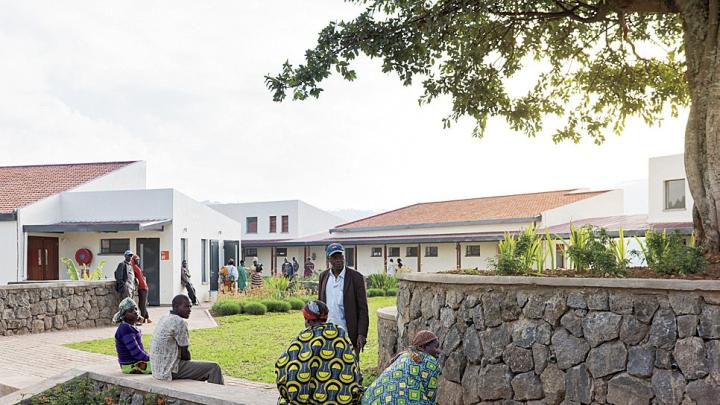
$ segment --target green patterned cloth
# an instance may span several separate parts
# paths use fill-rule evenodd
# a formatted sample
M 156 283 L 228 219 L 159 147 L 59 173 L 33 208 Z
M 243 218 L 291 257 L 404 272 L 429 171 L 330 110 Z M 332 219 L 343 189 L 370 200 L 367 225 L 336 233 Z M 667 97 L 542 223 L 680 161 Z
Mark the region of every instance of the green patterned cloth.
M 427 405 L 436 404 L 437 381 L 440 374 L 440 368 L 436 358 L 423 352 L 412 349 L 401 354 L 366 390 L 362 400 L 362 405 L 383 405 L 387 404 L 400 405 Z

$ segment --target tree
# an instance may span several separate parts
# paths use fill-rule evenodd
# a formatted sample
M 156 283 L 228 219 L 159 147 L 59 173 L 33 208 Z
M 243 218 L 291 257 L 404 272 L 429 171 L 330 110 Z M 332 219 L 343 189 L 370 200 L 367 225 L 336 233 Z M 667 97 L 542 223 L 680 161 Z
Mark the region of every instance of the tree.
M 685 137 L 685 164 L 689 186 L 695 202 L 693 213 L 696 234 L 710 256 L 720 257 L 720 63 L 718 59 L 718 40 L 719 0 L 347 0 L 365 5 L 365 10 L 352 20 L 329 24 L 320 32 L 317 45 L 306 52 L 306 63 L 296 66 L 286 62 L 277 76 L 266 76 L 266 84 L 277 102 L 285 99 L 289 91 L 293 99 L 317 98 L 323 89 L 318 85 L 334 71 L 351 82 L 357 76 L 349 63 L 361 53 L 382 60 L 382 71 L 396 73 L 405 85 L 421 79 L 424 91 L 419 100 L 422 105 L 445 93 L 452 97 L 452 111 L 442 122 L 447 126 L 466 115 L 476 120 L 475 136 L 483 136 L 488 116 L 503 117 L 512 129 L 533 137 L 547 129 L 556 143 L 565 140 L 577 142 L 585 135 L 600 145 L 606 132 L 621 133 L 628 116 L 639 116 L 649 125 L 657 124 L 666 110 L 677 116 L 678 107 L 690 105 Z M 510 80 L 528 80 L 527 65 L 543 66 L 531 90 L 523 95 L 513 95 L 506 86 Z M 558 116 L 563 124 L 556 128 L 545 128 L 548 116 Z

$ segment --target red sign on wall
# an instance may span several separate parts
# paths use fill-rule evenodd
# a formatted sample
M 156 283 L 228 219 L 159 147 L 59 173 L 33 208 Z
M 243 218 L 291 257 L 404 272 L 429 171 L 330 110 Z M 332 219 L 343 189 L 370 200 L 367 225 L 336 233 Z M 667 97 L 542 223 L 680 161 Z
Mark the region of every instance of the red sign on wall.
M 164 250 L 160 252 L 160 256 L 161 260 L 165 261 L 169 260 L 170 255 L 168 250 Z

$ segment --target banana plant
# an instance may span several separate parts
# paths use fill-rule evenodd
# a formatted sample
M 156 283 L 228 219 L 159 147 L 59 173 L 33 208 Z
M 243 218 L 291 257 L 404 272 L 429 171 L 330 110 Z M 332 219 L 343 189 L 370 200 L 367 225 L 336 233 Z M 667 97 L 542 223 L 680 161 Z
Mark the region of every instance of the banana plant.
M 61 257 L 60 259 L 62 263 L 66 266 L 69 278 L 75 281 L 81 280 L 85 281 L 98 280 L 102 279 L 104 275 L 102 271 L 104 266 L 106 262 L 105 260 L 101 261 L 91 274 L 87 265 L 82 265 L 80 272 L 72 259 L 65 257 Z

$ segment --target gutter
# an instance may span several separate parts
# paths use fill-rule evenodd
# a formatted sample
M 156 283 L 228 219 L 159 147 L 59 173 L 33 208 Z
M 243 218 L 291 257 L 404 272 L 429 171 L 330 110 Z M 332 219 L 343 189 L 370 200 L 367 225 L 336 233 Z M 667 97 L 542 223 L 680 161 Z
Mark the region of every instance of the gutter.
M 542 219 L 541 215 L 530 217 L 509 218 L 501 219 L 495 219 L 472 221 L 460 221 L 436 223 L 412 224 L 399 225 L 379 226 L 340 228 L 334 228 L 330 229 L 329 233 L 363 232 L 373 231 L 392 230 L 427 228 L 433 228 L 455 226 L 484 225 L 509 224 L 523 223 L 539 221 Z
M 14 212 L 6 213 L 0 213 L 0 221 L 16 221 L 17 219 L 17 211 L 12 211 Z

